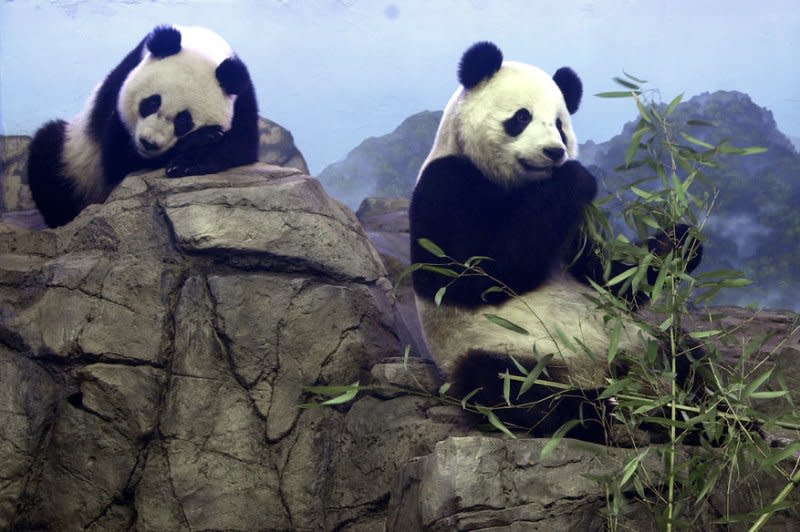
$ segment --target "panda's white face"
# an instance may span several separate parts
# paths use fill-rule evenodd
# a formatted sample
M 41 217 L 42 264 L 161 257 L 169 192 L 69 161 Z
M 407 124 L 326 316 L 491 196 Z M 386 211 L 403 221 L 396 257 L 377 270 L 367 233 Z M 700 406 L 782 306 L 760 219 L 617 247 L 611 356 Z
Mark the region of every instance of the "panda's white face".
M 137 152 L 144 158 L 153 158 L 164 154 L 174 147 L 181 138 L 202 127 L 219 126 L 223 132 L 231 128 L 235 97 L 225 93 L 216 77 L 215 71 L 218 64 L 215 59 L 185 46 L 179 53 L 163 58 L 156 58 L 146 54 L 143 60 L 128 76 L 122 86 L 117 103 L 119 113 L 123 123 L 128 131 Z
M 469 90 L 461 90 L 461 96 L 451 103 L 457 106 L 451 117 L 457 145 L 487 177 L 509 186 L 520 182 L 546 179 L 551 176 L 552 169 L 577 156 L 577 143 L 562 92 L 550 76 L 539 68 L 522 63 L 504 62 L 502 68 L 490 78 Z

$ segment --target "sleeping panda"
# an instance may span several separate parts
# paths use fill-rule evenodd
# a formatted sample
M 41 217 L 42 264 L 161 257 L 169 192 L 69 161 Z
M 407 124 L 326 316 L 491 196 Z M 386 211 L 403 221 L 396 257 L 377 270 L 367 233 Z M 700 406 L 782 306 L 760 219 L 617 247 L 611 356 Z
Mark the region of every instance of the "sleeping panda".
M 87 204 L 103 202 L 116 185 L 130 172 L 165 167 L 169 177 L 212 173 L 257 161 L 258 152 L 258 113 L 255 93 L 248 70 L 226 41 L 213 31 L 201 27 L 159 26 L 143 39 L 107 76 L 90 97 L 82 113 L 69 123 L 59 120 L 46 123 L 35 135 L 29 150 L 28 173 L 33 199 L 48 225 L 54 227 L 69 223 Z
M 593 245 L 581 245 L 578 236 L 586 208 L 598 192 L 595 178 L 575 159 L 578 148 L 570 117 L 579 107 L 583 83 L 570 68 L 561 68 L 552 77 L 535 66 L 503 60 L 502 52 L 492 43 L 480 42 L 465 51 L 457 71 L 461 85 L 447 103 L 431 152 L 421 167 L 410 205 L 411 262 L 435 266 L 412 271 L 417 307 L 429 351 L 459 397 L 480 388 L 472 400 L 485 406 L 503 405 L 503 382 L 497 374 L 520 374 L 514 360 L 531 370 L 542 356 L 553 355 L 546 369 L 549 379 L 578 386 L 583 390 L 555 398 L 553 389 L 534 385 L 518 402 L 535 404 L 531 407 L 496 410 L 502 420 L 523 427 L 540 436 L 551 435 L 568 420 L 579 419 L 569 436 L 600 442 L 606 441 L 604 403 L 598 400 L 612 373 L 606 360 L 614 326 L 587 296 L 598 297 L 588 280 L 604 284 L 603 267 Z M 623 312 L 618 340 L 618 352 L 644 354 L 653 338 L 637 324 L 630 313 Z M 685 239 L 688 228 L 681 225 L 674 233 L 651 239 L 650 249 L 662 247 L 677 239 Z M 450 260 L 463 264 L 472 257 L 489 257 L 479 263 L 486 275 L 471 275 Z M 678 380 L 687 385 L 692 362 L 684 355 L 679 366 Z M 523 335 L 488 319 L 486 315 L 498 316 L 527 331 Z M 701 252 L 698 248 L 689 265 L 690 270 L 698 265 Z M 630 267 L 620 263 L 612 265 L 612 275 Z M 450 276 L 442 274 L 441 267 L 451 269 Z M 426 238 L 440 249 L 421 243 Z M 506 287 L 502 292 L 493 288 L 501 283 Z

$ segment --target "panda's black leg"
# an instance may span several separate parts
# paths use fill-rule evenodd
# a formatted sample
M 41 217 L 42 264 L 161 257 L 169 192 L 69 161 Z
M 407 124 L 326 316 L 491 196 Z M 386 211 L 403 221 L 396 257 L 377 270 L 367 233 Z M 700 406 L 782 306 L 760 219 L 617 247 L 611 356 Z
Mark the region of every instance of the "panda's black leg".
M 508 356 L 473 349 L 461 360 L 452 377 L 453 385 L 451 389 L 455 396 L 461 398 L 480 388 L 471 398 L 470 402 L 494 408 L 494 412 L 509 428 L 526 431 L 537 437 L 551 437 L 566 423 L 576 420 L 580 421 L 567 432 L 566 436 L 596 443 L 608 443 L 607 427 L 609 426 L 611 405 L 600 397 L 602 390 L 596 389 L 575 390 L 567 392 L 535 384 L 520 397 L 519 393 L 521 382 L 511 381 L 510 391 L 511 407 L 506 402 L 504 396 L 504 381 L 497 376 L 507 371 L 512 375 L 520 374 Z

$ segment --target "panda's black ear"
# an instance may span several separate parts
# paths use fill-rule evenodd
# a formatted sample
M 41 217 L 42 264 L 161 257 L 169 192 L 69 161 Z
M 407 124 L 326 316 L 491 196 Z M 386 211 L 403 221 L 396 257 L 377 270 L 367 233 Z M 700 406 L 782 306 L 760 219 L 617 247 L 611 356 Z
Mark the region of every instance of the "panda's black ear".
M 230 95 L 236 95 L 240 94 L 246 89 L 250 82 L 249 74 L 245 65 L 236 57 L 232 57 L 224 60 L 216 69 L 216 76 L 221 86 L 226 93 Z
M 471 89 L 485 79 L 491 78 L 502 66 L 503 56 L 499 48 L 495 44 L 485 41 L 472 45 L 463 55 L 460 62 L 458 72 L 458 78 L 461 84 L 467 89 Z
M 158 26 L 149 34 L 146 40 L 146 46 L 152 55 L 159 58 L 167 57 L 178 53 L 181 49 L 181 35 L 178 29 L 171 26 Z
M 581 101 L 583 90 L 581 80 L 573 70 L 568 67 L 562 67 L 554 74 L 553 79 L 562 92 L 569 114 L 574 114 L 578 109 Z

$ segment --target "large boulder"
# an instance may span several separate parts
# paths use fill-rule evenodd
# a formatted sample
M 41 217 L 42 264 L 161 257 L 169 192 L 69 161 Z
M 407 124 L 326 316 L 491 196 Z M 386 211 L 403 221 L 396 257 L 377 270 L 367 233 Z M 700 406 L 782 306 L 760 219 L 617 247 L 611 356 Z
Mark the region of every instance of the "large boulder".
M 66 530 L 297 529 L 318 530 L 360 526 L 383 518 L 391 480 L 400 466 L 459 429 L 453 411 L 445 416 L 436 400 L 397 394 L 364 396 L 349 409 L 302 409 L 308 385 L 390 382 L 403 364 L 394 321 L 392 296 L 383 265 L 353 214 L 325 194 L 317 181 L 292 169 L 258 164 L 211 176 L 165 179 L 161 171 L 127 177 L 104 204 L 90 206 L 73 222 L 56 230 L 37 231 L 0 223 L 0 480 L 0 528 Z M 419 359 L 405 362 L 431 390 L 438 386 L 431 367 Z

